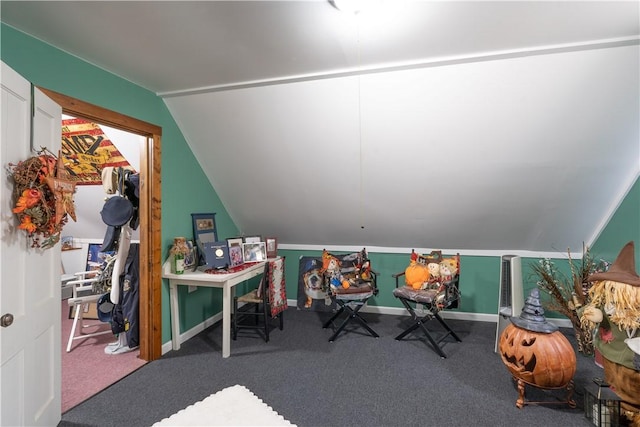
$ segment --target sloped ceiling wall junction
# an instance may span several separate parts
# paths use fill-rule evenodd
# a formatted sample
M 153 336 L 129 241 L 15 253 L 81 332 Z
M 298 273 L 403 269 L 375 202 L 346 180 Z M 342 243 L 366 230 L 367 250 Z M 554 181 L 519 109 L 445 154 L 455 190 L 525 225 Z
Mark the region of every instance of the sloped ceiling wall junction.
M 323 1 L 247 2 L 2 2 L 2 21 L 155 92 L 162 96 L 232 218 L 245 234 L 277 235 L 281 245 L 323 247 L 349 246 L 404 251 L 409 248 L 438 248 L 468 252 L 562 252 L 592 241 L 640 173 L 639 2 L 389 2 L 404 5 L 397 11 L 348 18 Z
M 639 149 L 638 120 L 638 46 L 612 48 L 515 58 L 301 82 L 167 98 L 168 105 L 233 218 L 247 234 L 269 232 L 286 243 L 487 250 L 564 251 L 568 247 L 580 249 L 592 236 L 638 174 Z

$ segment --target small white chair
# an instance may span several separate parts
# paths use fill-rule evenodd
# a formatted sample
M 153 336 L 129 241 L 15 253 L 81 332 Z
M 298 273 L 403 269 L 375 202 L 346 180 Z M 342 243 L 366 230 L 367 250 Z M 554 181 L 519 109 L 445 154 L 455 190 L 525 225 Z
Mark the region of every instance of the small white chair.
M 89 333 L 83 333 L 83 328 L 96 327 L 96 324 L 87 325 L 83 324 L 83 317 L 84 307 L 90 303 L 96 303 L 102 294 L 93 293 L 93 285 L 97 282 L 107 280 L 111 280 L 111 273 L 112 269 L 106 268 L 105 269 L 80 272 L 74 275 L 78 278 L 65 283 L 72 286 L 72 297 L 68 299 L 69 306 L 73 308 L 74 316 L 66 351 L 70 353 L 72 344 L 74 340 L 83 339 L 105 334 L 112 333 L 110 324 L 106 324 L 110 329 Z M 78 335 L 75 334 L 78 330 Z

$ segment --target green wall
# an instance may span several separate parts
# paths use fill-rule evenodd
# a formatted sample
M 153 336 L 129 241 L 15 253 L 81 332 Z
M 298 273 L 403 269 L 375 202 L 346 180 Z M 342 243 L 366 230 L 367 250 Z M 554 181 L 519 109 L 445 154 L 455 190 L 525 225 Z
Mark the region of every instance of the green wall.
M 175 236 L 188 236 L 192 234 L 190 213 L 195 212 L 215 212 L 219 239 L 236 236 L 238 231 L 193 155 L 180 131 L 161 98 L 151 92 L 2 24 L 0 36 L 0 58 L 27 79 L 38 85 L 162 127 L 162 226 L 163 260 Z M 500 263 L 500 256 L 472 256 L 464 255 L 461 261 L 461 281 L 462 301 L 458 310 L 463 312 L 497 314 Z M 640 264 L 640 185 L 637 181 L 593 246 L 592 253 L 599 258 L 613 261 L 624 244 L 630 240 L 636 241 L 636 265 Z M 201 288 L 189 295 L 181 286 L 181 330 L 186 331 L 221 310 L 221 293 L 213 289 Z M 387 254 L 371 253 L 373 267 L 379 274 L 380 293 L 370 304 L 380 306 L 401 307 L 391 294 L 395 284 L 392 274 L 404 271 L 408 263 L 409 254 Z M 287 293 L 289 299 L 297 299 L 298 261 L 300 256 L 318 256 L 319 252 L 307 251 L 280 250 L 279 254 L 287 257 L 286 270 Z M 168 286 L 165 280 L 162 292 L 162 341 L 167 342 L 171 339 Z M 523 269 L 526 295 L 535 284 L 529 275 L 528 264 L 538 259 L 523 258 Z M 568 271 L 568 257 L 559 254 L 555 262 L 563 271 Z
M 461 256 L 461 272 L 460 287 L 462 298 L 458 311 L 473 313 L 484 313 L 493 314 L 497 313 L 500 266 L 500 257 L 474 256 Z M 403 308 L 398 300 L 393 297 L 392 293 L 395 286 L 395 280 L 391 275 L 404 272 L 409 263 L 410 252 L 406 254 L 388 253 L 369 253 L 373 269 L 377 273 L 379 294 L 370 300 L 369 304 L 374 306 Z M 300 257 L 305 256 L 321 257 L 321 251 L 278 250 L 280 256 L 286 256 L 286 280 L 287 296 L 289 300 L 297 300 L 298 290 L 298 269 Z M 402 277 L 399 285 L 405 285 Z M 455 254 L 443 253 L 444 257 Z
M 496 314 L 498 307 L 500 256 L 461 256 L 461 273 L 460 286 L 462 298 L 458 311 L 471 313 Z M 632 239 L 636 245 L 636 265 L 640 267 L 640 180 L 637 180 L 591 249 L 592 256 L 596 259 L 603 259 L 612 263 L 624 245 Z M 372 264 L 378 275 L 379 294 L 370 301 L 370 305 L 386 307 L 403 307 L 392 295 L 392 291 L 395 286 L 395 280 L 392 275 L 404 271 L 409 262 L 409 254 L 371 253 Z M 298 268 L 299 258 L 303 256 L 321 256 L 321 251 L 280 250 L 279 254 L 287 257 L 286 268 L 287 297 L 291 300 L 297 299 L 298 291 Z M 540 258 L 522 257 L 522 268 L 525 298 L 536 285 L 536 277 L 532 275 L 531 265 L 538 262 Z M 561 275 L 567 277 L 571 275 L 568 254 L 560 254 L 551 259 Z M 547 317 L 555 318 L 564 317 L 553 312 L 546 312 Z
M 625 244 L 630 241 L 634 241 L 635 247 L 635 257 L 636 269 L 640 268 L 640 179 L 636 179 L 635 183 L 606 226 L 591 248 L 594 256 L 613 262 Z
M 0 59 L 34 84 L 162 127 L 162 226 L 163 260 L 175 236 L 192 236 L 191 212 L 216 212 L 216 223 L 221 237 L 238 235 L 237 229 L 193 155 L 177 125 L 160 97 L 145 89 L 76 58 L 3 24 L 0 29 Z M 212 289 L 181 296 L 181 313 L 187 313 L 181 322 L 183 332 L 199 323 L 221 309 L 221 294 Z M 168 283 L 164 280 L 162 292 L 162 341 L 166 342 L 171 340 Z

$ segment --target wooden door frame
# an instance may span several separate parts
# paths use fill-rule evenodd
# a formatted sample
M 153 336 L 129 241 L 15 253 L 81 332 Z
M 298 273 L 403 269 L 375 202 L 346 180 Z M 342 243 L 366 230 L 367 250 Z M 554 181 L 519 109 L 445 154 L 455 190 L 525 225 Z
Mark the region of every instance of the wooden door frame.
M 87 119 L 94 122 L 146 137 L 146 145 L 140 159 L 140 271 L 139 290 L 140 358 L 147 361 L 155 360 L 161 357 L 162 338 L 161 273 L 162 258 L 161 247 L 161 142 L 162 128 L 158 126 L 43 88 L 38 88 L 61 106 L 64 114 Z

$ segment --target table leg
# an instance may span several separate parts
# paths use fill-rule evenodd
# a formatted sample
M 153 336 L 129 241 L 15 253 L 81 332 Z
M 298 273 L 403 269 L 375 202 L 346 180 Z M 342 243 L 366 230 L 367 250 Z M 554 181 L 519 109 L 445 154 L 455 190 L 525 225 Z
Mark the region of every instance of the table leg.
M 222 346 L 222 357 L 227 359 L 230 355 L 230 344 L 231 322 L 231 308 L 232 288 L 228 282 L 224 284 L 223 291 L 223 313 Z
M 180 336 L 179 315 L 178 286 L 174 283 L 173 279 L 169 281 L 170 289 L 170 299 L 171 321 L 172 343 L 172 350 L 180 350 L 180 345 L 179 334 Z

